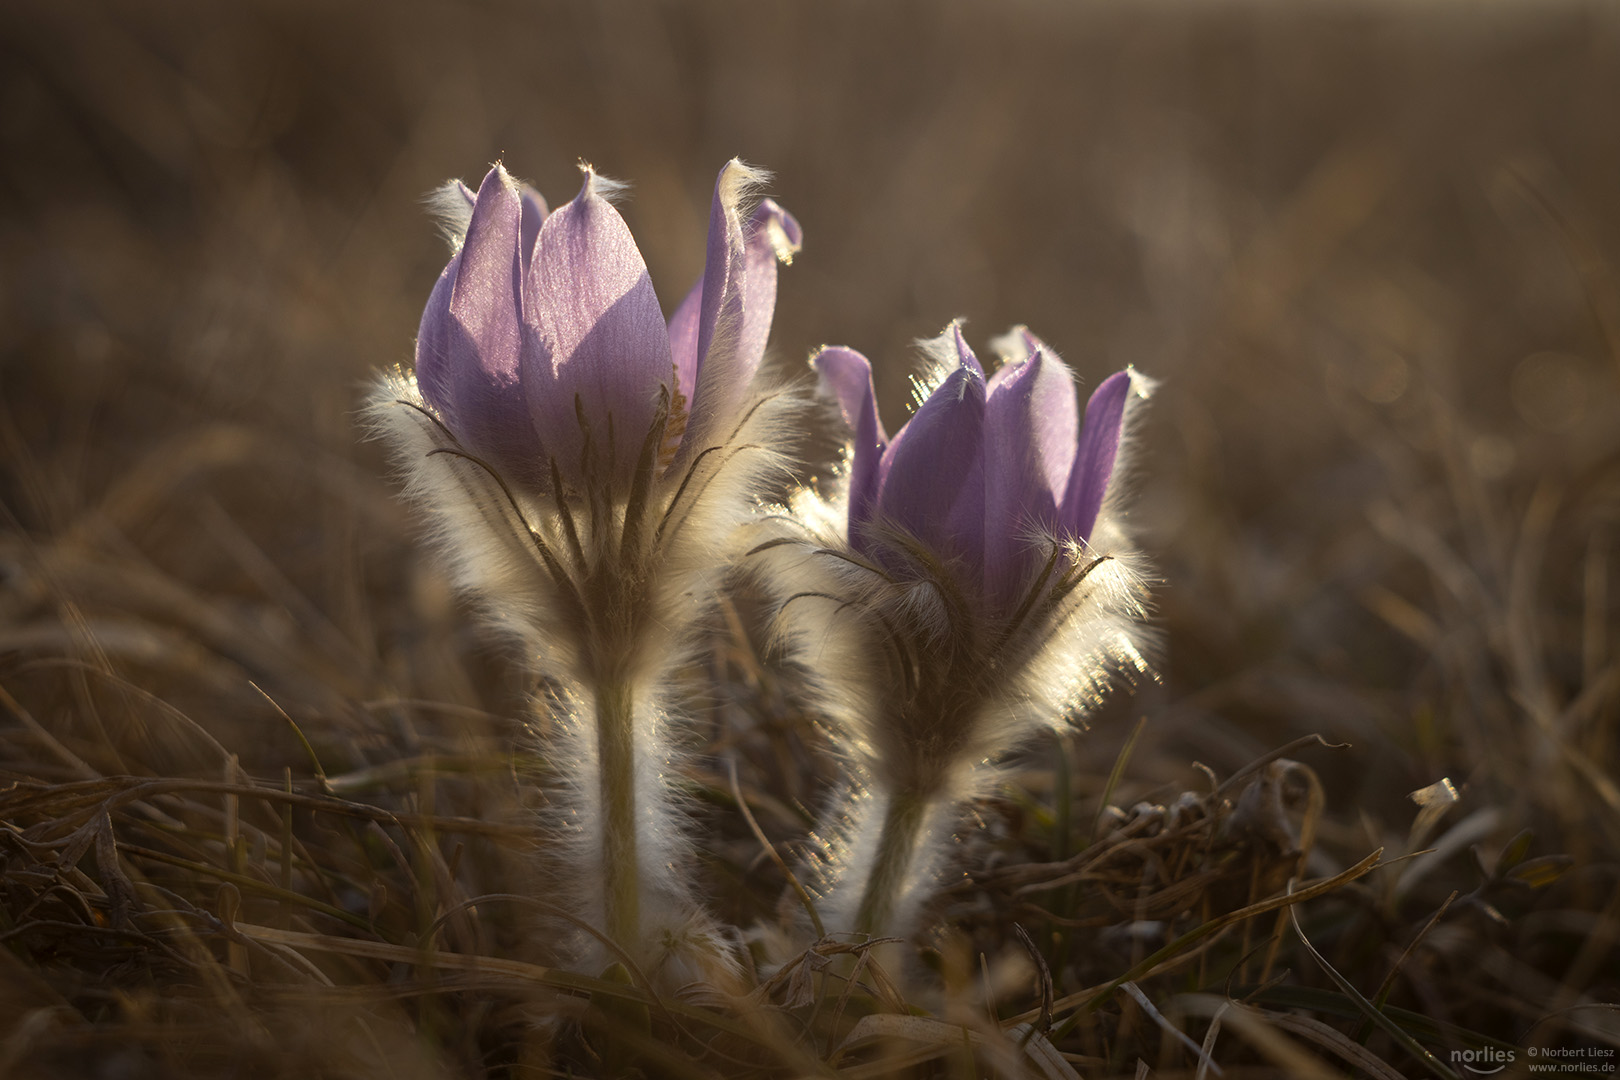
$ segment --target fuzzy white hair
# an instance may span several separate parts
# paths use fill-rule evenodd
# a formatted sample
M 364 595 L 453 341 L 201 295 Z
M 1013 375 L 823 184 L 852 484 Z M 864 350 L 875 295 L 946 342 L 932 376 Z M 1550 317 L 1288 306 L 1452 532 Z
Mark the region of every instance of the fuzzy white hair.
M 777 596 L 779 644 L 810 673 L 816 705 L 850 764 L 851 782 L 834 794 L 815 836 L 809 872 L 827 930 L 905 934 L 946 860 L 947 843 L 964 805 L 987 794 L 999 778 L 999 761 L 1038 732 L 1071 723 L 1099 703 L 1114 684 L 1150 676 L 1151 633 L 1144 627 L 1148 580 L 1125 528 L 1126 471 L 1137 408 L 1129 408 L 1115 476 L 1090 539 L 1084 544 L 1044 534 L 1022 538 L 1050 556 L 1014 616 L 989 616 L 954 583 L 953 569 L 902 531 L 880 522 L 869 523 L 868 542 L 884 551 L 886 565 L 906 564 L 910 573 L 894 575 L 852 549 L 845 534 L 848 493 L 841 474 L 822 487 L 800 489 L 781 512 L 758 525 L 747 568 Z M 920 802 L 910 825 L 916 840 L 902 867 L 876 866 L 890 809 L 905 798 Z M 880 925 L 859 925 L 870 881 L 880 872 L 895 878 Z M 1152 384 L 1132 372 L 1133 400 L 1144 399 Z
M 458 590 L 521 648 L 526 662 L 555 682 L 547 705 L 557 720 L 547 753 L 562 762 L 549 846 L 560 886 L 588 922 L 603 926 L 603 833 L 606 817 L 600 788 L 591 783 L 598 757 L 596 718 L 604 663 L 629 690 L 632 707 L 640 925 L 634 960 L 675 983 L 700 976 L 725 986 L 736 976 L 736 958 L 696 901 L 688 869 L 695 862 L 686 809 L 670 784 L 686 755 L 671 676 L 692 655 L 698 627 L 734 558 L 740 528 L 759 514 L 756 491 L 781 482 L 788 466 L 778 450 L 802 406 L 795 394 L 777 387 L 751 392 L 730 416 L 709 425 L 710 441 L 668 463 L 644 461 L 643 477 L 630 492 L 564 490 L 558 481 L 542 492 L 510 483 L 464 448 L 424 400 L 414 376 L 399 370 L 382 376 L 364 413 L 372 433 L 392 446 L 407 496 L 426 515 L 428 541 L 437 550 Z M 629 638 L 602 645 L 603 611 L 635 607 Z M 574 962 L 587 966 L 612 960 L 588 942 Z

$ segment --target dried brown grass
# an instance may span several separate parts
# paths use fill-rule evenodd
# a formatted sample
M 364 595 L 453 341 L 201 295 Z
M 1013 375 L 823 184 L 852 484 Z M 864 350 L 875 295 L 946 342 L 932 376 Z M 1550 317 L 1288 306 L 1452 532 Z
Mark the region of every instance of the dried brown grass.
M 826 5 L 743 11 L 724 4 L 501 9 L 94 4 L 70 0 L 0 13 L 0 685 L 0 1073 L 21 1076 L 1038 1075 L 1137 1076 L 1466 1075 L 1454 1051 L 1511 1051 L 1523 1076 L 1528 1046 L 1615 1048 L 1620 677 L 1612 564 L 1620 504 L 1619 147 L 1611 135 L 1620 29 L 1601 8 L 1499 5 L 1476 11 L 1218 6 L 1206 11 Z M 473 175 L 496 152 L 551 193 L 570 191 L 575 156 L 639 184 L 628 212 L 667 300 L 696 272 L 709 178 L 735 152 L 772 167 L 808 245 L 784 280 L 775 341 L 788 364 L 827 339 L 867 349 L 891 404 L 903 396 L 905 343 L 965 313 L 983 333 L 1026 320 L 1089 376 L 1130 361 L 1164 381 L 1145 440 L 1136 519 L 1160 573 L 1161 683 L 1093 718 L 1087 735 L 1032 751 L 967 836 L 919 974 L 881 971 L 880 953 L 836 938 L 760 979 L 754 998 L 666 997 L 549 968 L 543 856 L 532 822 L 551 768 L 521 736 L 533 685 L 464 618 L 418 553 L 374 447 L 356 446 L 352 415 L 366 374 L 404 357 L 441 254 L 416 200 L 449 172 Z M 736 801 L 789 867 L 831 771 L 786 667 L 754 646 L 755 611 L 739 596 L 691 688 L 708 750 L 690 780 L 711 840 L 703 872 L 720 913 L 741 927 L 772 922 L 792 895 Z M 1407 800 L 1447 776 L 1457 799 Z

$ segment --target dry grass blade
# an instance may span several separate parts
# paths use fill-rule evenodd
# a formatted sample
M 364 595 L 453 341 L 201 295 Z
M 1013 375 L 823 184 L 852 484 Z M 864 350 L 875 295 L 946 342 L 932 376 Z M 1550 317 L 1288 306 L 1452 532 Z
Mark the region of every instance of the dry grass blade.
M 83 779 L 94 779 L 100 774 L 81 758 L 63 745 L 24 708 L 15 699 L 4 687 L 0 684 L 0 702 L 25 725 L 27 729 L 55 755 Z
M 387 943 L 352 939 L 239 923 L 233 929 L 247 939 L 273 945 L 495 977 L 577 993 L 599 994 L 667 1010 L 687 1020 L 759 1045 L 760 1031 L 721 1015 L 675 1000 L 665 1002 L 631 985 L 499 957 L 473 956 Z
M 1199 1073 L 1212 1072 L 1218 1076 L 1224 1076 L 1224 1071 L 1199 1044 L 1195 1042 L 1166 1018 L 1134 982 L 1126 982 L 1121 987 L 1152 1020 L 1170 1037 L 1192 1051 L 1199 1062 Z
M 835 1066 L 840 1059 L 863 1048 L 895 1043 L 916 1044 L 914 1049 L 887 1052 L 875 1062 L 839 1070 L 838 1076 L 854 1080 L 895 1075 L 896 1071 L 965 1050 L 974 1055 L 985 1055 L 988 1064 L 1002 1075 L 1021 1075 L 1025 1070 L 1021 1057 L 1049 1080 L 1078 1080 L 1078 1074 L 1043 1037 L 1037 1036 L 1025 1043 L 1021 1053 L 1007 1038 L 994 1038 L 971 1028 L 926 1017 L 885 1014 L 862 1017 L 835 1050 L 830 1060 Z M 1024 1032 L 1009 1029 L 1007 1034 L 1023 1036 Z
M 1340 1080 L 1340 1074 L 1300 1047 L 1277 1029 L 1266 1013 L 1215 995 L 1207 994 L 1188 994 L 1177 998 L 1178 1009 L 1194 1015 L 1206 1015 L 1219 1018 L 1223 1028 L 1234 1031 L 1250 1044 L 1266 1059 L 1282 1070 L 1285 1075 L 1303 1080 Z
M 31 812 L 44 803 L 73 807 L 64 823 L 98 811 L 110 813 L 130 804 L 178 793 L 214 793 L 238 796 L 395 825 L 429 827 L 441 831 L 524 838 L 534 835 L 532 829 L 491 823 L 468 817 L 424 815 L 387 810 L 367 803 L 281 790 L 273 787 L 223 781 L 168 778 L 112 777 L 78 784 L 33 788 L 16 785 L 11 796 L 0 796 L 0 815 L 15 816 Z
M 811 896 L 762 830 L 743 797 L 734 761 L 728 760 L 727 765 L 732 795 L 749 828 L 773 863 L 784 876 L 804 909 L 813 927 L 818 940 L 826 937 L 826 930 Z
M 1369 1001 L 1319 953 L 1306 937 L 1299 924 L 1297 910 L 1291 906 L 1290 915 L 1295 932 L 1308 952 L 1345 995 L 1363 1010 L 1368 1019 L 1388 1034 L 1428 1071 L 1444 1080 L 1458 1080 L 1458 1074 L 1440 1061 L 1380 1009 Z
M 1111 804 L 1114 793 L 1123 777 L 1131 756 L 1147 724 L 1147 719 L 1144 715 L 1138 719 L 1122 746 L 1116 758 L 1103 790 L 1097 814 L 1093 821 L 1091 837 L 1094 842 L 1098 839 L 1098 835 L 1106 808 Z
M 1400 1080 L 1400 1073 L 1359 1043 L 1338 1030 L 1313 1017 L 1287 1013 L 1260 1011 L 1259 1015 L 1278 1029 L 1301 1036 L 1329 1050 L 1348 1065 L 1380 1080 Z
M 1055 1003 L 1056 1009 L 1078 1006 L 1070 1022 L 1081 1014 L 1095 1010 L 1125 983 L 1138 981 L 1183 957 L 1188 947 L 1219 931 L 1253 917 L 1297 904 L 1305 900 L 1327 894 L 1364 876 L 1380 866 L 1383 849 L 1378 849 L 1353 866 L 1333 877 L 1314 882 L 1283 895 L 1249 905 L 1239 910 L 1213 919 L 1184 934 L 1133 967 L 1128 972 L 1101 988 L 1072 995 Z

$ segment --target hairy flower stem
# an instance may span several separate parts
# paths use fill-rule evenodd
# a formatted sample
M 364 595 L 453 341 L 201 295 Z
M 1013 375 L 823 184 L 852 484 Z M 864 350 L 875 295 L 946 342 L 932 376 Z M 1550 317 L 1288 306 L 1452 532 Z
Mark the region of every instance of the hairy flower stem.
M 637 844 L 636 781 L 632 691 L 625 682 L 605 681 L 595 691 L 600 795 L 602 811 L 601 870 L 605 912 L 605 933 L 622 946 L 631 949 L 638 947 L 640 935 L 640 888 Z
M 880 936 L 892 932 L 899 901 L 916 863 L 919 843 L 931 808 L 929 799 L 919 794 L 902 790 L 890 798 L 879 834 L 875 856 L 857 911 L 855 928 L 857 932 Z

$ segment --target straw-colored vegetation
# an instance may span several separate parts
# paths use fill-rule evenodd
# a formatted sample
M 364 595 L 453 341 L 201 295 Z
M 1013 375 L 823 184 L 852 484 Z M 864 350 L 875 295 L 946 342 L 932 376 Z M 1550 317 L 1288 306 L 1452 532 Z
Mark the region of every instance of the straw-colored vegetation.
M 1620 570 L 1620 213 L 1611 103 L 1620 99 L 1620 25 L 1600 11 L 1489 7 L 1482 13 L 1211 8 L 1186 21 L 1132 8 L 1082 15 L 1040 5 L 548 8 L 451 13 L 419 3 L 342 10 L 260 3 L 198 12 L 41 0 L 0 11 L 0 708 L 0 1075 L 354 1077 L 1420 1076 L 1527 1075 L 1530 1048 L 1581 1051 L 1598 1075 L 1620 1063 Z M 1011 763 L 999 795 L 977 806 L 920 936 L 894 950 L 835 934 L 804 949 L 780 930 L 803 919 L 790 875 L 837 772 L 757 598 L 739 590 L 713 617 L 709 661 L 685 673 L 698 742 L 685 784 L 704 844 L 697 880 L 756 960 L 746 993 L 653 992 L 632 961 L 596 979 L 554 966 L 548 940 L 572 928 L 548 881 L 541 807 L 568 763 L 543 756 L 546 692 L 454 603 L 354 419 L 367 373 L 404 359 L 442 251 L 417 199 L 450 172 L 475 178 L 496 151 L 514 171 L 566 191 L 576 156 L 641 182 L 626 210 L 666 298 L 694 277 L 714 164 L 737 152 L 778 172 L 774 194 L 805 226 L 805 252 L 783 281 L 773 349 L 787 367 L 831 339 L 886 357 L 961 314 L 983 334 L 1029 321 L 1092 381 L 1129 361 L 1161 380 L 1136 459 L 1134 527 L 1156 570 L 1157 679 Z M 831 464 L 831 427 L 805 435 L 806 476 Z M 883 369 L 877 389 L 897 410 L 907 371 Z

